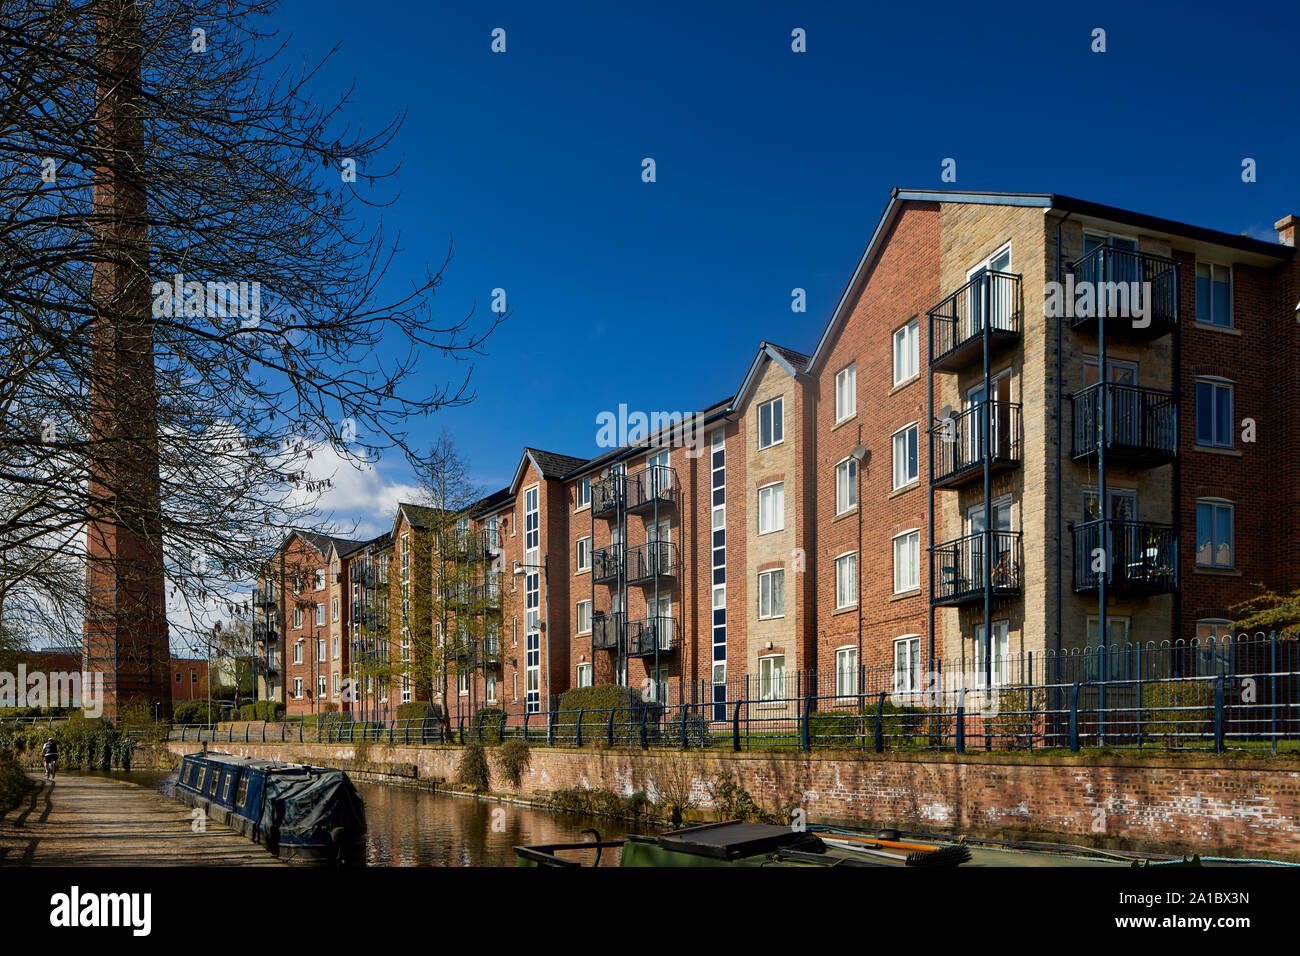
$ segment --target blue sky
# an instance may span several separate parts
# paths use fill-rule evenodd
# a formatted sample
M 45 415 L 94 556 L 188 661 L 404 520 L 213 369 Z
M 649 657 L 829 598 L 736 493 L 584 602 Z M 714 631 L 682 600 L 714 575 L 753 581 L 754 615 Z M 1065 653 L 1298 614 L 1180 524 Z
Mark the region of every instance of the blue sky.
M 595 454 L 596 415 L 624 404 L 645 411 L 697 409 L 734 391 L 761 339 L 811 351 L 893 186 L 938 187 L 943 158 L 957 160 L 957 188 L 1062 193 L 1271 240 L 1274 220 L 1300 210 L 1297 30 L 1300 8 L 1292 3 L 888 4 L 511 3 L 285 0 L 274 18 L 296 58 L 342 47 L 317 81 L 322 100 L 357 83 L 348 116 L 372 130 L 406 107 L 398 203 L 384 212 L 385 229 L 400 230 L 403 254 L 393 279 L 441 261 L 449 235 L 457 247 L 437 304 L 446 316 L 488 306 L 494 288 L 505 288 L 512 315 L 475 368 L 476 403 L 413 424 L 426 441 L 445 426 L 455 435 L 479 482 L 494 489 L 507 483 L 524 444 L 575 455 Z M 364 481 L 350 481 L 330 502 L 340 513 L 371 514 L 408 490 L 409 472 L 394 461 Z M 462 371 L 430 355 L 425 374 L 438 379 Z M 791 312 L 791 289 L 807 290 L 807 312 Z M 1240 180 L 1244 157 L 1258 161 L 1258 182 Z M 491 53 L 491 31 L 506 30 L 506 53 Z M 1091 52 L 1093 28 L 1106 30 L 1106 53 Z M 794 28 L 806 30 L 807 53 L 790 50 Z M 656 161 L 657 182 L 640 180 L 645 157 Z

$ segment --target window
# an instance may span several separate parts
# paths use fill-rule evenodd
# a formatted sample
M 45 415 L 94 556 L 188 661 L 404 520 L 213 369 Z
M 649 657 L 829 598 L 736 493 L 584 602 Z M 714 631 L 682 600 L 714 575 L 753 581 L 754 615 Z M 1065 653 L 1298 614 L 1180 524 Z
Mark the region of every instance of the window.
M 495 674 L 487 674 L 485 677 L 485 698 L 488 703 L 497 703 L 497 686 L 498 680 Z
M 326 605 L 322 603 L 316 605 L 315 623 L 319 626 L 322 626 L 326 624 Z
M 919 476 L 918 451 L 918 425 L 912 424 L 893 435 L 893 461 L 894 489 L 900 489 L 918 480 Z
M 1232 448 L 1233 444 L 1232 408 L 1233 402 L 1233 384 L 1220 380 L 1198 379 L 1196 385 L 1196 441 L 1198 445 L 1214 447 Z
M 1196 508 L 1196 562 L 1199 567 L 1230 568 L 1234 567 L 1233 544 L 1233 505 L 1225 500 L 1198 500 Z
M 317 645 L 317 662 L 326 662 L 326 644 L 324 639 L 317 639 L 316 643 Z
M 1197 622 L 1196 666 L 1198 675 L 1226 674 L 1228 670 L 1233 632 L 1232 622 L 1221 619 L 1205 619 Z
M 857 461 L 852 458 L 847 458 L 835 466 L 836 515 L 842 514 L 851 510 L 857 506 L 857 476 L 858 468 Z
M 293 696 L 298 699 L 303 698 L 303 680 L 300 676 L 293 679 Z
M 341 678 L 340 674 L 336 673 L 332 675 L 332 694 L 335 698 L 339 696 L 341 688 Z
M 916 318 L 894 332 L 893 339 L 894 385 L 896 386 L 916 376 L 919 371 L 919 323 Z
M 327 693 L 327 675 L 319 675 L 317 681 L 317 695 L 320 697 L 325 697 Z
M 858 603 L 857 569 L 857 552 L 839 556 L 835 561 L 835 582 L 836 608 L 841 609 L 853 606 Z
M 759 426 L 758 449 L 764 449 L 783 441 L 783 398 L 776 398 L 760 405 L 758 410 L 759 416 Z
M 303 626 L 303 609 L 300 607 L 295 607 L 293 613 L 293 627 L 300 630 Z
M 196 670 L 191 670 L 190 674 L 191 680 L 192 685 L 198 683 L 198 675 Z
M 1001 686 L 1008 683 L 1009 665 L 1009 621 L 994 621 L 993 625 L 991 674 L 992 678 L 992 686 Z M 984 686 L 986 667 L 985 626 L 980 624 L 976 626 L 975 655 L 976 686 Z
M 582 510 L 590 505 L 591 497 L 591 489 L 590 478 L 583 478 L 578 481 L 575 492 L 575 510 Z
M 1229 266 L 1198 262 L 1196 268 L 1196 321 L 1207 324 L 1228 328 L 1232 327 L 1231 270 Z
M 578 539 L 576 546 L 576 570 L 580 572 L 590 570 L 591 566 L 591 539 L 590 536 Z
M 578 602 L 577 607 L 577 628 L 579 634 L 586 634 L 591 633 L 592 627 L 592 602 L 589 600 Z
M 837 373 L 835 379 L 835 420 L 837 424 L 856 414 L 856 363 L 852 363 Z
M 758 618 L 763 619 L 779 618 L 784 616 L 784 569 L 760 572 L 758 576 L 759 590 L 759 601 Z
M 784 697 L 784 655 L 776 655 L 759 658 L 760 700 L 765 701 L 779 700 Z
M 903 593 L 919 589 L 920 585 L 919 568 L 919 531 L 907 531 L 893 538 L 894 550 L 894 593 Z
M 340 600 L 337 596 L 332 599 L 331 614 L 331 621 L 338 622 L 340 618 Z
M 593 667 L 591 663 L 577 665 L 577 681 L 576 686 L 581 687 L 587 687 L 592 686 L 593 680 Z
M 323 590 L 326 585 L 326 577 L 324 569 L 316 569 L 314 573 L 314 590 Z
M 459 671 L 457 680 L 458 684 L 458 695 L 469 695 L 469 671 Z
M 182 683 L 182 676 L 179 672 L 175 674 L 175 683 Z
M 783 483 L 778 483 L 758 489 L 758 534 L 764 534 L 784 530 L 784 492 Z
M 412 699 L 410 677 L 407 675 L 403 675 L 401 681 L 401 703 L 410 703 Z
M 918 635 L 906 635 L 894 641 L 894 694 L 908 694 L 917 693 L 921 690 L 920 681 L 920 639 Z
M 838 696 L 844 697 L 858 695 L 858 652 L 856 647 L 839 648 L 836 653 L 836 692 Z
M 332 646 L 332 658 L 339 661 L 341 653 L 341 640 L 338 635 L 334 635 L 331 642 Z

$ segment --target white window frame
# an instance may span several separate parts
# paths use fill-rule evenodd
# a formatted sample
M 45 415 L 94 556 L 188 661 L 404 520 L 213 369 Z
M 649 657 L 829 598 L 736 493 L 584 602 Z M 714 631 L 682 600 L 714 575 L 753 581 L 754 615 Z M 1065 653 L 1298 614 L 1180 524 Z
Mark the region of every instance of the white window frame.
M 784 568 L 778 568 L 758 572 L 758 620 L 772 620 L 784 618 Z M 775 613 L 775 590 L 774 586 L 778 575 L 781 585 L 781 600 L 780 613 Z M 764 602 L 764 589 L 765 583 L 767 588 L 767 614 L 763 612 Z
M 575 547 L 575 555 L 576 573 L 582 573 L 587 572 L 591 570 L 592 562 L 592 557 L 591 536 L 587 535 L 577 539 Z
M 314 570 L 314 590 L 318 591 L 326 589 L 326 574 L 325 569 L 320 568 Z
M 770 654 L 759 657 L 758 666 L 760 697 L 760 701 L 778 701 L 784 699 L 785 669 L 785 654 Z
M 919 529 L 909 529 L 892 537 L 894 570 L 894 594 L 901 594 L 911 593 L 920 589 L 920 547 L 919 542 L 920 534 Z M 911 563 L 915 574 L 910 583 L 901 573 L 899 549 L 901 541 L 915 537 L 915 561 Z M 911 554 L 906 557 L 911 558 Z
M 322 699 L 328 696 L 328 676 L 324 674 L 320 674 L 317 678 L 317 696 Z
M 840 610 L 857 606 L 859 599 L 858 570 L 857 551 L 850 551 L 837 556 L 834 560 L 835 609 Z M 841 567 L 851 568 L 851 582 L 841 582 Z M 851 585 L 851 594 L 843 593 L 848 588 L 842 588 L 842 583 Z
M 303 626 L 303 610 L 300 606 L 293 609 L 293 627 L 300 630 Z
M 851 512 L 857 508 L 858 463 L 854 457 L 850 456 L 835 464 L 834 475 L 836 512 L 837 516 Z
M 892 661 L 894 694 L 915 694 L 921 691 L 920 660 L 920 634 L 905 634 L 893 640 L 893 657 Z M 899 665 L 899 652 L 900 646 L 906 649 L 906 669 L 900 672 Z M 915 671 L 916 681 L 912 680 Z
M 1233 449 L 1235 440 L 1235 381 L 1213 376 L 1198 376 L 1195 380 L 1194 402 L 1195 406 L 1195 420 L 1194 439 L 1196 446 L 1204 448 Z M 1228 409 L 1227 424 L 1228 431 L 1226 436 L 1212 436 L 1211 441 L 1203 442 L 1200 436 L 1200 429 L 1202 418 L 1202 410 L 1199 401 L 1201 385 L 1208 385 L 1216 391 L 1221 389 L 1227 392 Z M 1218 418 L 1211 413 L 1212 426 Z
M 757 445 L 759 451 L 784 443 L 784 396 L 778 396 L 758 405 L 758 414 Z M 769 417 L 769 443 L 763 444 L 763 419 L 765 412 Z
M 837 372 L 834 382 L 835 420 L 837 425 L 855 416 L 857 412 L 856 403 L 856 360 Z
M 582 511 L 590 507 L 591 497 L 590 477 L 586 477 L 578 480 L 575 486 L 575 512 Z
M 592 601 L 590 599 L 577 602 L 575 617 L 577 628 L 578 635 L 590 634 L 592 631 Z M 584 610 L 586 620 L 584 625 Z
M 1213 546 L 1213 539 L 1211 539 L 1211 563 L 1202 563 L 1200 559 L 1200 543 L 1199 528 L 1195 531 L 1196 561 L 1196 568 L 1201 569 L 1208 569 L 1231 570 L 1236 568 L 1235 533 L 1235 502 L 1219 498 L 1208 497 L 1196 499 L 1196 507 L 1197 511 L 1196 520 L 1199 527 L 1199 512 L 1201 505 L 1206 505 L 1216 509 L 1225 509 L 1230 513 L 1228 546 L 1229 552 L 1229 562 L 1225 564 L 1218 562 L 1215 558 Z
M 993 688 L 1009 684 L 1010 668 L 1010 635 L 1009 620 L 1004 619 L 992 621 L 994 662 L 991 671 Z M 985 625 L 981 622 L 976 627 L 974 658 L 974 677 L 976 687 L 983 687 L 983 678 L 985 673 L 984 652 L 984 640 L 981 632 Z M 998 645 L 1005 646 L 1005 653 L 998 654 Z
M 901 490 L 919 482 L 920 476 L 920 467 L 919 422 L 913 422 L 897 430 L 891 437 L 891 444 L 893 459 L 893 490 Z M 912 434 L 916 450 L 915 459 L 915 473 L 900 482 L 900 465 L 906 466 L 908 434 Z M 903 439 L 904 453 L 901 459 L 899 453 L 899 438 Z
M 784 481 L 779 481 L 760 487 L 757 491 L 758 510 L 757 515 L 758 534 L 762 535 L 777 532 L 784 530 Z M 764 503 L 765 493 L 772 504 L 765 510 Z M 776 521 L 775 525 L 770 524 L 765 529 L 764 524 L 765 515 L 769 521 Z M 776 505 L 779 497 L 779 507 Z
M 303 699 L 303 677 L 295 677 L 293 680 L 293 697 L 296 699 Z
M 893 346 L 893 385 L 897 387 L 919 376 L 919 317 L 914 317 L 906 323 L 895 330 L 892 336 Z M 900 365 L 903 373 L 900 377 Z M 899 362 L 903 358 L 906 362 Z
M 327 648 L 325 638 L 316 638 L 317 652 L 317 662 L 322 663 L 327 661 Z
M 857 645 L 847 645 L 836 649 L 835 654 L 836 696 L 841 698 L 856 697 L 859 693 L 858 681 L 860 671 Z M 844 680 L 846 673 L 852 677 L 850 683 Z M 845 658 L 851 658 L 851 665 L 845 662 Z
M 315 622 L 317 626 L 323 626 L 327 623 L 326 618 L 326 605 L 323 603 L 318 603 L 316 606 Z
M 331 601 L 331 618 L 333 622 L 338 622 L 340 619 L 340 600 L 338 596 L 334 596 Z
M 590 663 L 579 663 L 577 666 L 576 681 L 576 687 L 582 687 L 592 686 L 593 680 L 593 665 Z
M 1199 325 L 1220 329 L 1231 329 L 1235 327 L 1234 303 L 1235 279 L 1233 265 L 1229 263 L 1197 259 L 1193 271 L 1194 322 Z M 1214 314 L 1214 271 L 1216 267 L 1226 270 L 1228 274 L 1227 317 L 1226 323 L 1216 322 Z M 1206 266 L 1210 273 L 1209 300 L 1206 304 L 1208 309 L 1209 317 L 1204 319 L 1200 317 L 1199 275 L 1200 266 Z
M 293 646 L 293 664 L 300 665 L 304 663 L 303 648 L 303 641 L 296 641 Z
M 495 674 L 489 673 L 485 675 L 485 702 L 493 704 L 498 703 L 498 680 Z

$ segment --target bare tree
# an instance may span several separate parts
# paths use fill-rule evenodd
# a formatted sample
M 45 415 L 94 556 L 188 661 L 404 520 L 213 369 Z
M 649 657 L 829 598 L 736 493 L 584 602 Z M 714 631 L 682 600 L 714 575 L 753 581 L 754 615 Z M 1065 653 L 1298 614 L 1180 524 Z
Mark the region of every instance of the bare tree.
M 501 317 L 436 319 L 430 309 L 452 249 L 437 268 L 398 266 L 399 239 L 385 236 L 378 213 L 397 198 L 384 186 L 396 169 L 384 160 L 402 117 L 365 136 L 345 94 L 324 105 L 313 90 L 321 63 L 287 70 L 285 46 L 264 24 L 275 3 L 261 0 L 0 0 L 0 436 L 0 626 L 67 626 L 59 617 L 86 600 L 83 564 L 87 527 L 134 527 L 164 561 L 171 599 L 198 610 L 225 599 L 234 583 L 252 578 L 278 545 L 283 527 L 320 524 L 315 508 L 326 481 L 311 476 L 313 452 L 324 447 L 361 462 L 392 451 L 419 462 L 406 430 L 411 419 L 470 400 L 470 363 L 438 380 L 428 372 L 432 356 L 455 364 L 474 358 Z M 121 135 L 104 136 L 110 118 Z

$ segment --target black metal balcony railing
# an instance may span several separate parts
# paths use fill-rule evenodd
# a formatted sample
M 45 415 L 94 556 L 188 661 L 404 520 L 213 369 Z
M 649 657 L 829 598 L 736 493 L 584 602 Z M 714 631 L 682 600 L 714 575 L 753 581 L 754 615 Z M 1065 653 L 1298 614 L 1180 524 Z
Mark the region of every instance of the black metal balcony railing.
M 620 545 L 615 544 L 608 547 L 594 550 L 592 560 L 592 566 L 593 580 L 597 583 L 605 583 L 616 580 L 623 569 L 624 557 L 624 548 Z
M 929 325 L 929 351 L 931 367 L 940 370 L 955 370 L 966 366 L 982 354 L 984 331 L 987 325 L 993 344 L 1016 340 L 1021 333 L 1021 276 L 1009 273 L 982 272 L 928 311 Z
M 378 573 L 377 568 L 370 564 L 366 563 L 361 563 L 352 570 L 355 582 L 366 588 L 374 588 L 378 583 Z
M 1177 406 L 1172 392 L 1124 384 L 1098 383 L 1072 395 L 1072 457 L 1077 460 L 1097 454 L 1099 442 L 1104 441 L 1107 454 L 1130 463 L 1155 467 L 1176 458 L 1177 440 Z M 1102 409 L 1105 409 L 1105 435 L 1102 434 Z
M 629 477 L 626 483 L 626 509 L 631 513 L 651 510 L 657 507 L 661 510 L 675 505 L 678 497 L 678 483 L 675 469 L 665 465 L 652 465 Z
M 1112 593 L 1155 594 L 1172 592 L 1178 585 L 1177 539 L 1172 526 L 1147 522 L 1107 519 L 1086 522 L 1073 527 L 1074 557 L 1074 590 L 1080 592 L 1098 590 L 1102 574 L 1106 574 L 1107 588 Z
M 661 615 L 631 622 L 628 627 L 628 655 L 634 657 L 653 657 L 657 653 L 662 655 L 674 650 L 679 646 L 680 624 L 676 619 L 670 616 Z
M 626 550 L 627 567 L 626 579 L 629 584 L 653 583 L 656 579 L 673 578 L 677 576 L 680 570 L 677 547 L 672 541 L 652 541 Z
M 1093 291 L 1093 306 L 1080 315 L 1078 303 L 1072 305 L 1075 311 L 1072 324 L 1075 329 L 1095 327 L 1103 310 L 1106 320 L 1106 331 L 1119 337 L 1146 340 L 1160 337 L 1171 332 L 1177 323 L 1177 265 L 1171 258 L 1103 244 L 1070 265 L 1077 291 L 1083 282 L 1091 284 Z M 1138 290 L 1140 302 L 1134 302 L 1134 290 Z M 1146 313 L 1139 318 L 1138 311 Z
M 438 536 L 438 550 L 443 556 L 475 560 L 489 560 L 497 553 L 499 544 L 498 530 L 489 528 L 480 530 L 466 529 L 457 529 L 441 532 Z
M 273 586 L 265 586 L 263 587 L 255 587 L 253 594 L 253 604 L 257 607 L 274 607 L 278 602 L 276 588 Z
M 593 515 L 598 517 L 616 512 L 625 503 L 627 479 L 622 473 L 612 473 L 591 481 L 591 507 Z
M 265 622 L 258 621 L 253 623 L 253 638 L 256 643 L 269 644 L 275 643 L 278 639 L 278 630 L 272 625 Z
M 491 668 L 500 666 L 502 662 L 501 643 L 499 635 L 487 635 L 481 640 L 476 662 L 476 666 Z
M 443 604 L 463 613 L 482 613 L 486 611 L 495 611 L 500 609 L 500 587 L 494 583 L 473 585 L 459 584 L 441 584 L 438 589 L 439 599 Z
M 617 650 L 620 646 L 625 627 L 625 616 L 621 611 L 608 615 L 598 614 L 593 617 L 592 628 L 592 644 L 593 650 Z
M 1021 460 L 1021 404 L 1002 401 L 976 404 L 946 421 L 937 422 L 931 434 L 931 482 L 938 487 L 956 487 L 981 478 L 986 455 L 990 457 L 991 470 L 996 473 L 1017 467 Z M 992 441 L 986 436 L 991 429 Z
M 993 598 L 1017 596 L 1022 588 L 1022 562 L 1021 533 L 1010 531 L 983 531 L 938 545 L 931 553 L 934 588 L 932 603 L 938 606 L 953 606 L 984 599 L 986 584 L 991 583 L 991 594 Z M 991 568 L 991 582 L 986 582 L 985 567 Z
M 478 659 L 478 648 L 476 642 L 468 638 L 454 638 L 447 643 L 445 654 L 449 661 L 464 668 L 474 667 Z

